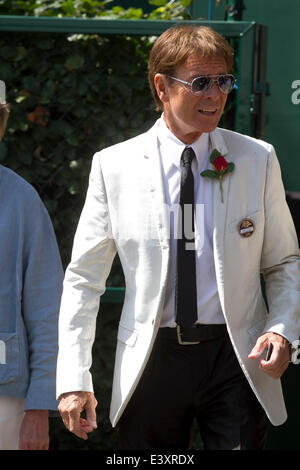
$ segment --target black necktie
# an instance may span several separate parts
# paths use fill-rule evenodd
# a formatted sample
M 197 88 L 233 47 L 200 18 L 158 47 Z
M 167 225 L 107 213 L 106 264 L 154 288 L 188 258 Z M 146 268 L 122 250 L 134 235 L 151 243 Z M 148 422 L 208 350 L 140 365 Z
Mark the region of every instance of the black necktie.
M 179 225 L 178 229 L 177 252 L 177 269 L 176 292 L 176 323 L 183 327 L 192 327 L 197 319 L 197 302 L 196 279 L 196 265 L 194 243 L 194 211 L 195 207 L 194 198 L 194 179 L 191 166 L 195 154 L 192 148 L 186 147 L 183 152 L 181 158 L 181 176 L 180 199 L 181 214 L 178 218 Z

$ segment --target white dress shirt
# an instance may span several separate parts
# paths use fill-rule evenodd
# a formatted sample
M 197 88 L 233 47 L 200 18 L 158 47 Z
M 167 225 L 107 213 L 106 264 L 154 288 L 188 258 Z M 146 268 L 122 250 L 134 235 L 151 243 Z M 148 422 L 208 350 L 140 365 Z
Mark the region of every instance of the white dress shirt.
M 204 178 L 199 174 L 204 170 L 210 168 L 209 157 L 211 151 L 209 133 L 203 133 L 191 146 L 197 156 L 191 165 L 194 177 L 195 199 L 196 209 L 195 228 L 196 266 L 198 317 L 198 323 L 210 324 L 225 323 L 219 299 L 216 278 L 213 253 L 212 232 L 212 181 L 208 178 Z M 170 262 L 169 267 L 165 302 L 161 322 L 161 327 L 175 327 L 175 298 L 177 241 L 174 235 L 174 213 L 179 204 L 181 171 L 180 166 L 181 155 L 186 145 L 170 132 L 166 125 L 162 116 L 159 123 L 158 138 L 166 202 L 169 207 L 170 219 Z

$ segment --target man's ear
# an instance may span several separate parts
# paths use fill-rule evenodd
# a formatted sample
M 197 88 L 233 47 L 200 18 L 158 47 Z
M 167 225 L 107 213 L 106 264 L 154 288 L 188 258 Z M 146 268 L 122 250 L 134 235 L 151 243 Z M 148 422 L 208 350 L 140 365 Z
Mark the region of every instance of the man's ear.
M 167 77 L 163 74 L 157 73 L 154 77 L 154 83 L 156 90 L 158 96 L 162 103 L 165 103 L 169 101 L 169 96 L 168 92 L 169 88 L 168 86 Z

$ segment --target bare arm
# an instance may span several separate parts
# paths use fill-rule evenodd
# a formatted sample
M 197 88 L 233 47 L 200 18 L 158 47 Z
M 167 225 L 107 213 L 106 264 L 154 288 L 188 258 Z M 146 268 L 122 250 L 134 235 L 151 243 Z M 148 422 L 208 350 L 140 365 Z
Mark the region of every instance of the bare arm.
M 19 450 L 49 450 L 49 431 L 48 414 L 48 410 L 29 410 L 25 412 L 25 413 L 20 430 L 19 439 Z

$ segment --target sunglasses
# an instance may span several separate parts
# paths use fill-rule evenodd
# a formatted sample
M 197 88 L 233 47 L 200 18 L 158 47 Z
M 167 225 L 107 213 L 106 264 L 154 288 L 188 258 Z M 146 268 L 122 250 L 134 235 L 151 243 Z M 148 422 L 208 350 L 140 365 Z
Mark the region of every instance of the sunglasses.
M 221 75 L 205 76 L 200 76 L 193 79 L 191 83 L 168 75 L 168 77 L 179 82 L 189 86 L 192 93 L 196 95 L 200 95 L 200 94 L 204 93 L 212 87 L 213 83 L 217 83 L 219 90 L 225 94 L 227 94 L 231 92 L 236 82 L 236 78 L 230 74 L 225 74 Z

